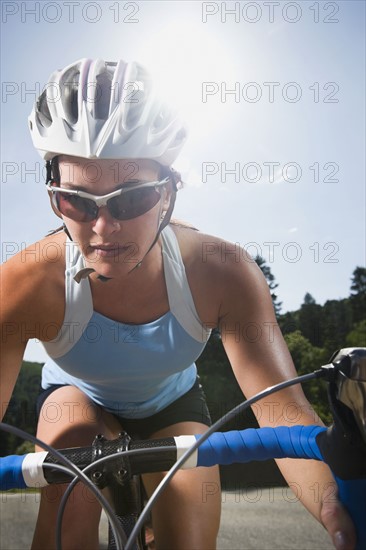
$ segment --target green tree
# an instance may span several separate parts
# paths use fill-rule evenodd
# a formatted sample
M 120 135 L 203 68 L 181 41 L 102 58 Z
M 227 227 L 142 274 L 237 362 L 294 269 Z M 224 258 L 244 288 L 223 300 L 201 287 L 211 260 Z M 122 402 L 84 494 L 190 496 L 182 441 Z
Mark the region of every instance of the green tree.
M 358 323 L 366 318 L 366 268 L 357 266 L 353 272 L 351 280 L 351 295 L 350 297 L 353 316 L 353 322 Z
M 322 307 L 318 305 L 313 297 L 310 293 L 305 293 L 304 300 L 298 313 L 299 328 L 304 337 L 308 339 L 313 346 L 320 346 L 323 338 L 322 331 Z
M 10 401 L 4 418 L 4 422 L 17 427 L 29 433 L 34 435 L 36 431 L 36 423 L 37 423 L 35 406 L 40 386 L 42 364 L 34 363 L 24 361 Z M 9 454 L 13 454 L 19 446 L 23 443 L 22 439 L 7 433 L 2 433 L 0 440 L 0 455 L 3 456 Z
M 283 335 L 288 334 L 300 329 L 299 328 L 298 312 L 294 311 L 296 312 L 287 312 L 283 314 L 281 314 L 278 318 L 278 323 L 279 325 Z
M 338 349 L 345 347 L 346 338 L 352 327 L 352 312 L 349 299 L 344 299 L 342 300 L 328 300 L 324 305 L 322 309 L 322 335 L 323 339 L 322 343 L 324 348 L 329 356 Z
M 300 331 L 296 331 L 292 333 L 285 335 L 285 339 L 295 365 L 298 374 L 301 375 L 312 372 L 327 362 L 328 358 L 324 349 L 312 345 L 307 338 L 306 339 Z M 327 390 L 326 383 L 322 380 L 318 379 L 308 382 L 303 385 L 304 392 L 310 402 L 323 421 L 327 423 L 331 423 L 331 415 L 329 409 L 327 397 Z
M 352 280 L 351 289 L 351 294 L 360 295 L 365 295 L 366 293 L 366 268 L 357 266 L 353 272 L 351 282 Z
M 364 320 L 354 325 L 353 330 L 347 335 L 346 340 L 346 347 L 366 347 L 366 320 Z
M 274 291 L 279 285 L 275 282 L 275 278 L 271 271 L 270 267 L 266 263 L 265 259 L 258 254 L 254 259 L 260 269 L 265 277 L 270 290 L 273 304 L 276 315 L 277 317 L 280 313 L 282 304 L 283 303 L 278 301 L 278 296 Z
M 306 293 L 304 297 L 304 305 L 307 305 L 316 304 L 316 302 L 312 295 L 310 293 Z

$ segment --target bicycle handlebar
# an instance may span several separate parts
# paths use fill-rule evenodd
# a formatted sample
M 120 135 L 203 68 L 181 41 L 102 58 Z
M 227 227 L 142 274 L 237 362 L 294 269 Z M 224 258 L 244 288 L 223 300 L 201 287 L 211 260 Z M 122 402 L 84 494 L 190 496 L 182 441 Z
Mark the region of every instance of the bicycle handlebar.
M 218 433 L 211 435 L 190 458 L 185 467 L 211 466 L 215 464 L 229 464 L 256 460 L 260 461 L 276 458 L 296 458 L 322 460 L 328 463 L 332 470 L 338 486 L 340 499 L 349 511 L 356 526 L 357 534 L 357 550 L 366 549 L 366 454 L 363 448 L 358 449 L 358 463 L 353 475 L 351 466 L 344 471 L 340 471 L 337 465 L 339 456 L 337 452 L 328 453 L 329 438 L 334 436 L 331 428 L 324 428 L 316 425 L 306 426 L 297 425 L 292 427 L 282 426 L 274 428 L 264 428 Z M 41 452 L 18 456 L 10 456 L 0 459 L 0 490 L 8 490 L 14 488 L 37 487 L 44 486 L 50 483 L 59 483 L 70 481 L 71 476 L 51 467 L 57 462 L 50 453 Z M 183 453 L 195 443 L 199 436 L 180 436 L 173 438 L 168 438 L 144 441 L 130 441 L 127 453 L 131 453 L 128 459 L 131 474 L 139 474 L 169 469 Z M 78 467 L 83 468 L 92 462 L 92 447 L 60 450 Z M 106 442 L 100 455 L 107 456 L 115 454 L 121 444 L 120 439 Z M 124 469 L 126 466 L 126 451 L 116 456 L 117 467 Z M 344 440 L 341 452 L 347 452 Z
M 316 444 L 316 436 L 327 429 L 319 426 L 299 426 L 287 427 L 283 426 L 275 428 L 262 428 L 218 433 L 214 433 L 201 445 L 183 467 L 188 468 L 255 461 L 260 461 L 276 458 L 310 458 L 322 461 L 322 456 Z M 19 489 L 30 487 L 42 487 L 52 483 L 62 483 L 69 482 L 73 476 L 51 466 L 59 462 L 48 452 L 38 452 L 22 455 L 11 455 L 0 459 L 0 490 Z M 128 459 L 129 474 L 141 474 L 167 470 L 172 467 L 179 457 L 195 443 L 199 436 L 177 436 L 179 437 L 140 441 L 129 441 L 128 450 L 131 455 Z M 64 449 L 59 451 L 79 468 L 83 469 L 93 462 L 93 446 L 88 447 Z M 120 439 L 105 441 L 100 456 L 106 457 L 116 454 L 116 461 L 119 470 L 126 466 L 123 450 L 118 458 Z M 132 454 L 137 450 L 144 449 L 144 454 Z M 163 452 L 155 452 L 161 447 Z

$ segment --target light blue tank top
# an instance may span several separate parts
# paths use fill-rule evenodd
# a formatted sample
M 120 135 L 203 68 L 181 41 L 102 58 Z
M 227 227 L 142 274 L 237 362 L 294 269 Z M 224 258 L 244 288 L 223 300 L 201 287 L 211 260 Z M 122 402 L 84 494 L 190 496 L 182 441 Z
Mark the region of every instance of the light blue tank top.
M 195 362 L 203 350 L 211 332 L 199 319 L 191 294 L 177 240 L 171 227 L 167 226 L 161 233 L 164 271 L 170 310 L 157 320 L 141 325 L 133 325 L 116 322 L 94 311 L 89 280 L 79 276 L 85 269 L 84 261 L 76 244 L 68 240 L 67 245 L 65 280 L 65 294 L 66 306 L 63 326 L 55 339 L 43 344 L 50 358 L 44 365 L 42 373 L 42 387 L 46 389 L 53 384 L 68 384 L 78 387 L 94 401 L 109 411 L 127 418 L 145 418 L 160 411 L 188 391 L 194 384 L 197 372 Z

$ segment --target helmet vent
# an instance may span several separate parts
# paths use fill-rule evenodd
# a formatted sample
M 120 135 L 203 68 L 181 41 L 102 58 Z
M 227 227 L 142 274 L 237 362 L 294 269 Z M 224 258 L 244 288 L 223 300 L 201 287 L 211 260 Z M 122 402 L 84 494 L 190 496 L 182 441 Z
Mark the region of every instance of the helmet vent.
M 109 113 L 109 108 L 111 93 L 111 86 L 112 78 L 109 72 L 106 71 L 101 74 L 97 76 L 96 81 L 95 100 L 94 111 L 94 115 L 96 119 L 107 120 Z
M 36 114 L 41 125 L 47 128 L 52 124 L 52 119 L 47 102 L 47 92 L 48 91 L 44 90 L 38 99 L 36 106 Z
M 150 77 L 144 68 L 140 66 L 135 66 L 135 72 L 130 74 L 131 80 L 124 83 L 123 89 L 124 91 L 124 109 L 126 114 L 125 123 L 125 128 L 128 130 L 132 130 L 138 126 L 140 126 L 144 117 L 143 114 L 147 107 L 147 102 L 151 92 L 152 83 Z
M 156 118 L 154 119 L 153 126 L 153 131 L 158 131 L 164 124 L 164 112 L 160 111 L 160 112 Z
M 78 101 L 78 92 L 80 77 L 80 72 L 72 68 L 71 70 L 66 72 L 63 79 L 63 83 L 61 86 L 61 98 L 66 119 L 69 124 L 75 124 L 78 120 L 79 116 Z
M 185 128 L 181 128 L 177 133 L 175 137 L 174 141 L 172 144 L 173 147 L 180 146 L 185 140 L 187 136 L 187 132 L 186 132 Z

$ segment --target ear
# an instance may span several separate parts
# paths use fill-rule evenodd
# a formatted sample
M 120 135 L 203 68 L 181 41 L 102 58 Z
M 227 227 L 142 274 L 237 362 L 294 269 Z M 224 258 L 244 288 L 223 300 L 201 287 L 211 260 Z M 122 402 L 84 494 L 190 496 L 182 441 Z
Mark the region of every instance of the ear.
M 172 188 L 171 187 L 172 183 L 170 181 L 170 183 L 166 185 L 163 191 L 164 197 L 163 195 L 162 211 L 164 212 L 168 210 L 170 204 L 172 192 Z
M 61 219 L 62 219 L 62 215 L 61 214 L 56 207 L 52 199 L 52 192 L 50 191 L 48 191 L 48 193 L 50 201 L 51 206 L 53 211 L 56 215 L 57 216 Z

